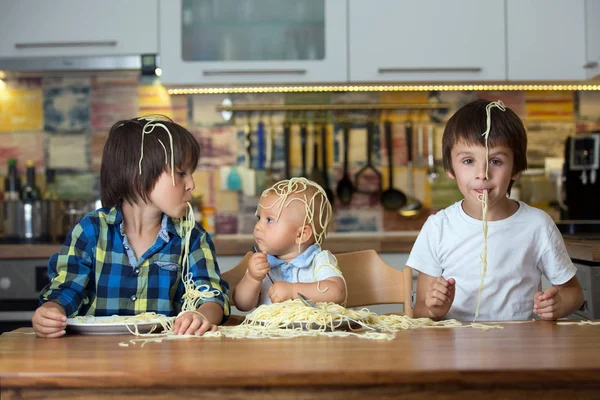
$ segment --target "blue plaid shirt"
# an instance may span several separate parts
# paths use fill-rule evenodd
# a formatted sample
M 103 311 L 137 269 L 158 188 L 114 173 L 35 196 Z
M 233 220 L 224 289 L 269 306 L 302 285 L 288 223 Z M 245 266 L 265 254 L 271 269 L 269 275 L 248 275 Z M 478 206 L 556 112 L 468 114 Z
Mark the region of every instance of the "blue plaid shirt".
M 51 300 L 63 306 L 68 316 L 85 315 L 103 316 L 118 315 L 135 315 L 145 312 L 154 312 L 170 316 L 177 315 L 181 309 L 183 295 L 185 290 L 181 274 L 181 263 L 186 241 L 178 235 L 179 220 L 163 215 L 161 228 L 154 244 L 137 259 L 124 233 L 122 213 L 120 207 L 99 209 L 86 215 L 73 227 L 60 251 L 50 257 L 48 268 L 51 283 L 43 289 L 40 295 L 40 303 Z M 221 292 L 220 296 L 204 300 L 219 304 L 224 310 L 224 321 L 229 315 L 228 284 L 221 277 L 215 257 L 215 249 L 209 235 L 196 223 L 190 238 L 189 270 L 196 285 L 206 285 Z

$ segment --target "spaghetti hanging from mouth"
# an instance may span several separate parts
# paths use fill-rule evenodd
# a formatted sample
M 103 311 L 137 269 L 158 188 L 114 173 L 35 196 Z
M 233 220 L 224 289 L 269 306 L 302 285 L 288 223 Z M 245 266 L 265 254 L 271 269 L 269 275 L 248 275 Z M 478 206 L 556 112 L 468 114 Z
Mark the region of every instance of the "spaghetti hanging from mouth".
M 482 206 L 482 218 L 483 246 L 480 255 L 480 268 L 481 282 L 478 290 L 476 310 L 473 322 L 475 322 L 479 314 L 479 308 L 481 303 L 482 291 L 487 270 L 487 247 L 488 225 L 487 217 L 488 207 L 488 194 L 489 189 L 482 189 L 483 193 L 477 196 Z M 495 107 L 504 112 L 506 108 L 502 101 L 499 100 L 494 102 L 490 102 L 486 107 L 486 131 L 482 133 L 485 141 L 486 155 L 486 168 L 485 177 L 486 181 L 489 180 L 489 145 L 488 141 L 491 128 L 491 109 Z

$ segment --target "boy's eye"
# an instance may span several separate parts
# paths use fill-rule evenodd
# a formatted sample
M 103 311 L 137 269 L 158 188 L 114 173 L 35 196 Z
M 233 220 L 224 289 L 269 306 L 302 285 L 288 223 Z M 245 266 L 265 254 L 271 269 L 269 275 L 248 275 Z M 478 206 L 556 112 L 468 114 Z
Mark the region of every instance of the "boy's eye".
M 502 163 L 502 161 L 497 159 L 494 159 L 490 160 L 490 162 L 492 165 L 501 165 Z
M 462 163 L 467 164 L 472 164 L 473 160 L 471 159 L 466 159 L 462 161 L 464 162 Z
M 270 217 L 267 217 L 266 219 L 267 223 L 271 223 L 274 222 L 274 219 Z
M 180 177 L 184 177 L 188 174 L 186 172 L 180 171 L 179 170 L 178 174 Z

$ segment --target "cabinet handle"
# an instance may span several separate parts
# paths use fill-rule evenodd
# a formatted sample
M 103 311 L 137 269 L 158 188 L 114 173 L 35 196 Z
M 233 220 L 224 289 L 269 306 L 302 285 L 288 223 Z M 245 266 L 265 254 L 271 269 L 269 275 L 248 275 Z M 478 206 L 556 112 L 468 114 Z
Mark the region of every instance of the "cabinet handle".
M 117 41 L 88 41 L 84 42 L 49 42 L 27 43 L 16 43 L 15 48 L 19 49 L 42 48 L 53 48 L 76 47 L 114 47 L 117 45 Z
M 477 73 L 482 71 L 482 67 L 416 67 L 412 68 L 406 67 L 401 67 L 397 68 L 379 68 L 377 72 L 381 74 L 390 73 L 406 73 L 404 72 L 412 73 L 427 72 L 425 73 L 450 72 L 473 72 Z
M 207 76 L 216 75 L 266 75 L 270 74 L 285 75 L 302 75 L 306 74 L 306 69 L 264 69 L 262 70 L 204 70 L 202 74 Z
M 590 69 L 598 67 L 598 62 L 594 61 L 590 61 L 592 62 L 588 62 L 582 67 L 585 69 Z

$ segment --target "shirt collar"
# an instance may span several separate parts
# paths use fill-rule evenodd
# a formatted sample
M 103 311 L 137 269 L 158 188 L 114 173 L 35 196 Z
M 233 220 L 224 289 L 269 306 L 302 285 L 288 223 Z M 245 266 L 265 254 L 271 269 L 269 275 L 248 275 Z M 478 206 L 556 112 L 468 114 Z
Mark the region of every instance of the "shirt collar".
M 308 248 L 302 253 L 297 256 L 292 260 L 288 263 L 276 257 L 271 255 L 267 255 L 267 260 L 272 268 L 283 266 L 289 266 L 293 265 L 297 268 L 305 268 L 310 266 L 313 258 L 321 249 L 319 245 L 315 243 Z

